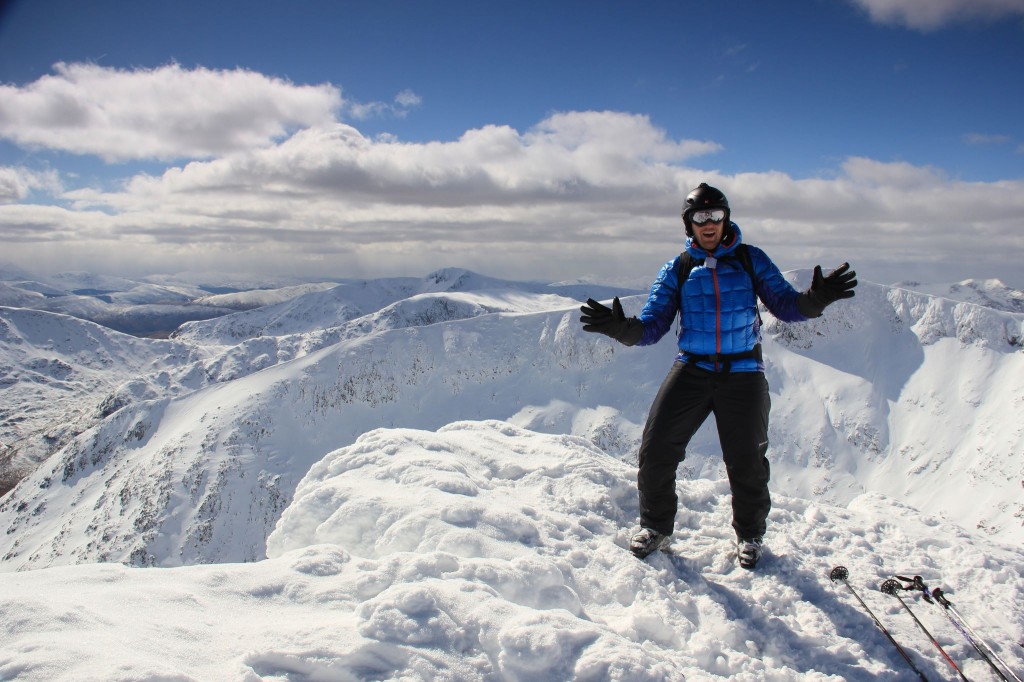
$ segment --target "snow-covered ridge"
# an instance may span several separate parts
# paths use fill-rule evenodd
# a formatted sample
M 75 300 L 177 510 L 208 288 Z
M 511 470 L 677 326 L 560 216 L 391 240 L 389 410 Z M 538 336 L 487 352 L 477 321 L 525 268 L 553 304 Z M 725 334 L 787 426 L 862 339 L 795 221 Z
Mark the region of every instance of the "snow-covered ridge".
M 43 294 L 30 290 L 12 287 L 0 281 L 0 306 L 30 308 L 39 303 L 44 299 Z
M 894 289 L 906 289 L 940 298 L 948 298 L 956 301 L 973 303 L 998 310 L 1009 312 L 1024 313 L 1024 292 L 1009 288 L 998 279 L 969 279 L 958 283 L 941 285 L 912 282 L 902 282 L 893 286 Z
M 323 282 L 298 285 L 266 290 L 260 289 L 221 294 L 214 294 L 198 297 L 195 302 L 200 304 L 216 306 L 241 311 L 278 304 L 312 292 L 328 290 L 339 285 L 333 282 Z
M 209 285 L 199 284 L 209 276 L 199 274 L 194 282 L 172 277 L 155 277 L 150 279 L 136 280 L 74 272 L 38 279 L 16 269 L 0 272 L 0 305 L 30 308 L 69 315 L 138 336 L 165 336 L 184 322 L 214 318 L 233 312 L 239 305 L 248 307 L 273 300 L 279 302 L 328 285 L 307 283 L 275 289 L 243 292 L 221 297 L 210 295 Z
M 174 334 L 175 338 L 198 344 L 236 344 L 248 339 L 270 336 L 292 336 L 300 334 L 313 334 L 386 310 L 408 310 L 407 301 L 429 299 L 434 306 L 444 306 L 447 300 L 463 306 L 469 304 L 480 306 L 476 313 L 520 310 L 525 312 L 556 307 L 559 301 L 584 300 L 589 296 L 607 297 L 624 294 L 623 290 L 597 285 L 551 285 L 540 283 L 506 281 L 487 277 L 463 269 L 449 268 L 432 273 L 422 278 L 393 278 L 345 283 L 254 310 L 235 313 L 218 319 L 186 323 Z M 421 325 L 469 315 L 453 312 L 449 315 L 440 310 L 433 314 L 427 313 Z

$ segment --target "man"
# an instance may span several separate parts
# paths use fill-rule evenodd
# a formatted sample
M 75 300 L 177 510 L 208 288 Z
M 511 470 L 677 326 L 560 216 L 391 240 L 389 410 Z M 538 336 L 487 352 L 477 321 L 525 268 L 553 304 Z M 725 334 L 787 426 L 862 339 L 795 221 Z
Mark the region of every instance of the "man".
M 794 322 L 820 316 L 826 305 L 853 296 L 857 277 L 846 262 L 826 277 L 816 265 L 810 289 L 801 293 L 792 287 L 764 251 L 743 243 L 740 228 L 730 220 L 729 201 L 720 190 L 703 183 L 688 194 L 682 212 L 687 238 L 685 252 L 661 268 L 640 317 L 626 318 L 617 296 L 609 308 L 591 299 L 581 309 L 585 331 L 603 333 L 628 346 L 655 344 L 670 328 L 678 311 L 680 318 L 678 354 L 650 409 L 639 453 L 640 530 L 631 538 L 630 549 L 639 559 L 668 546 L 677 509 L 675 474 L 690 439 L 710 414 L 714 413 L 732 494 L 733 526 L 737 536 L 737 558 L 742 567 L 752 569 L 761 557 L 767 517 L 770 508 L 768 446 L 769 393 L 761 353 L 757 298 L 780 320 Z

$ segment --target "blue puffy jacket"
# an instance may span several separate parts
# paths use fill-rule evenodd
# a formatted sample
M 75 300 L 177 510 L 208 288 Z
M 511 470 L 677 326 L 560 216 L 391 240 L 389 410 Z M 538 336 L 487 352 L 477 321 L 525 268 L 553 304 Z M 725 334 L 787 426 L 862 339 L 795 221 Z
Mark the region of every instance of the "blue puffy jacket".
M 761 338 L 756 306 L 758 297 L 777 319 L 788 322 L 802 321 L 808 319 L 798 311 L 797 301 L 800 294 L 783 276 L 778 268 L 761 249 L 748 246 L 757 285 L 756 297 L 751 279 L 737 256 L 729 257 L 742 243 L 742 235 L 738 226 L 733 222 L 731 235 L 709 254 L 690 237 L 685 246 L 695 262 L 705 261 L 710 255 L 717 261 L 713 269 L 705 262 L 694 266 L 683 285 L 684 300 L 678 342 L 680 360 L 687 361 L 687 354 L 701 355 L 732 354 L 751 351 Z M 679 285 L 676 266 L 678 256 L 663 266 L 652 286 L 648 300 L 639 317 L 644 327 L 644 334 L 638 345 L 651 345 L 660 340 L 671 327 L 679 310 Z M 730 371 L 764 371 L 763 362 L 753 358 L 732 361 Z M 714 371 L 722 371 L 723 365 L 699 360 L 697 366 Z

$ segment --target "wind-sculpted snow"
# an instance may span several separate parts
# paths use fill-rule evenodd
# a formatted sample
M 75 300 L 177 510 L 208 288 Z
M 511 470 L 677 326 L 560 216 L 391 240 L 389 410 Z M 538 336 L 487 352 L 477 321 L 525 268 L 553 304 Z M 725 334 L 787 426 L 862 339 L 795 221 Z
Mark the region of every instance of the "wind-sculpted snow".
M 1024 636 L 1024 555 L 1019 546 L 1002 546 L 879 494 L 861 495 L 846 509 L 776 494 L 765 556 L 755 572 L 738 568 L 732 555 L 731 507 L 725 479 L 679 482 L 681 509 L 670 551 L 638 561 L 624 548 L 636 513 L 635 469 L 579 437 L 531 432 L 502 421 L 462 422 L 429 431 L 402 428 L 373 430 L 319 460 L 303 479 L 268 540 L 270 558 L 259 561 L 150 570 L 107 564 L 58 567 L 5 575 L 0 587 L 0 678 L 31 682 L 91 679 L 272 680 L 506 680 L 518 682 L 707 680 L 868 682 L 913 679 L 909 668 L 847 591 L 827 578 L 833 565 L 847 565 L 851 583 L 930 679 L 946 679 L 950 669 L 906 613 L 876 587 L 893 574 L 921 575 L 930 586 L 943 588 L 958 609 L 1015 670 L 1024 670 L 1024 650 L 1014 644 Z M 908 594 L 915 611 L 971 680 L 990 679 L 990 670 L 936 610 Z M 175 406 L 163 404 L 165 422 Z
M 376 558 L 398 552 L 444 551 L 461 556 L 485 556 L 512 560 L 534 553 L 545 537 L 616 536 L 631 523 L 636 504 L 628 466 L 579 437 L 542 435 L 499 422 L 462 423 L 448 425 L 435 432 L 383 429 L 364 434 L 353 445 L 325 456 L 310 470 L 296 490 L 295 499 L 268 540 L 267 554 L 272 557 L 291 550 L 322 543 L 343 545 L 353 555 Z M 540 589 L 528 598 L 550 602 Z

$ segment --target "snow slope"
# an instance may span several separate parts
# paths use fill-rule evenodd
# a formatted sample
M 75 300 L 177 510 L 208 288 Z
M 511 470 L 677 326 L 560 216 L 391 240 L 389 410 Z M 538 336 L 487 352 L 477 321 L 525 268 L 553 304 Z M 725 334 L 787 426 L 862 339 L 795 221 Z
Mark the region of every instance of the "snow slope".
M 224 303 L 238 302 L 238 298 L 217 299 L 199 284 L 173 277 L 153 277 L 152 281 L 93 275 L 81 272 L 62 273 L 36 280 L 26 273 L 15 270 L 8 272 L 0 269 L 0 305 L 35 309 L 68 315 L 100 324 L 119 331 L 140 336 L 168 334 L 185 321 L 207 319 L 227 314 L 234 310 L 230 307 L 224 307 Z M 265 299 L 276 294 L 251 292 L 249 300 Z M 310 290 L 313 284 L 294 288 L 294 295 Z M 277 300 L 289 299 L 288 291 L 277 291 Z
M 74 317 L 26 309 L 0 307 L 0 389 L 4 392 L 0 405 L 0 440 L 5 446 L 8 468 L 27 471 L 65 445 L 72 439 L 130 401 L 186 393 L 200 386 L 203 382 L 198 363 L 207 355 L 204 349 L 168 341 L 138 339 Z
M 17 307 L 31 307 L 43 300 L 43 295 L 37 292 L 10 286 L 0 281 L 0 306 Z
M 729 499 L 724 479 L 680 482 L 681 510 L 671 551 L 638 562 L 624 549 L 635 515 L 634 468 L 579 437 L 531 432 L 503 421 L 454 422 L 433 432 L 400 428 L 369 431 L 351 445 L 328 453 L 307 473 L 268 541 L 268 560 L 150 570 L 102 563 L 5 574 L 0 586 L 0 678 L 20 681 L 109 680 L 505 680 L 516 681 L 809 680 L 852 681 L 917 679 L 849 593 L 826 577 L 837 563 L 849 567 L 851 584 L 930 679 L 953 679 L 951 670 L 894 599 L 878 591 L 879 582 L 895 573 L 921 575 L 930 586 L 941 587 L 968 621 L 1018 673 L 1024 671 L 1023 553 L 1018 546 L 1001 545 L 878 494 L 865 494 L 846 509 L 776 494 L 766 555 L 756 571 L 744 571 L 732 561 Z M 935 608 L 908 594 L 903 597 L 971 680 L 993 679 L 988 668 Z
M 315 291 L 324 291 L 335 287 L 338 283 L 330 282 L 320 282 L 272 289 L 250 290 L 232 293 L 220 294 L 212 294 L 196 299 L 197 303 L 216 306 L 238 310 L 248 310 L 281 303 Z

